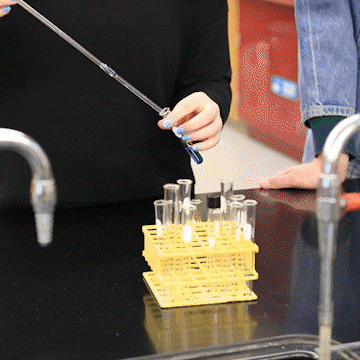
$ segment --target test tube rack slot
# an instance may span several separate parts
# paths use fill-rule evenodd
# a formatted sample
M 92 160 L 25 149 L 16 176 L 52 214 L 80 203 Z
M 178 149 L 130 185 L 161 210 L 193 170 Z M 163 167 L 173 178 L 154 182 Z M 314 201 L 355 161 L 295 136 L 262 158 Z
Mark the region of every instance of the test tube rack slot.
M 239 240 L 233 236 L 230 227 L 226 223 L 222 224 L 222 229 L 214 247 L 208 245 L 206 222 L 198 222 L 191 241 L 187 243 L 182 240 L 181 225 L 172 225 L 163 237 L 157 237 L 156 225 L 146 225 L 142 228 L 144 235 L 144 248 L 143 255 L 152 271 L 143 273 L 144 280 L 158 302 L 161 308 L 165 308 L 222 303 L 238 301 L 248 301 L 257 300 L 257 295 L 248 287 L 249 281 L 258 279 L 258 274 L 255 269 L 255 255 L 259 250 L 258 246 L 252 242 L 246 240 L 241 236 Z

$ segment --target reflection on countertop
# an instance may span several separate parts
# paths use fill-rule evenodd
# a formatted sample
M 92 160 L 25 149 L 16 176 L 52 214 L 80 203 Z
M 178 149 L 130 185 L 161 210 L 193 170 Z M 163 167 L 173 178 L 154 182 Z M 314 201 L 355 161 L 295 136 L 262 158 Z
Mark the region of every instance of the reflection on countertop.
M 57 209 L 55 213 L 54 240 L 50 247 L 43 249 L 38 246 L 32 212 L 25 210 L 0 214 L 0 358 L 4 360 L 29 359 L 86 360 L 99 359 L 110 360 L 191 351 L 215 346 L 219 348 L 254 341 L 262 341 L 266 338 L 300 333 L 317 336 L 317 316 L 319 276 L 316 225 L 314 218 L 315 192 L 300 190 L 269 190 L 251 189 L 237 192 L 258 201 L 255 241 L 260 250 L 256 255 L 256 269 L 260 278 L 253 283 L 254 292 L 259 296 L 256 301 L 166 309 L 160 309 L 144 283 L 141 273 L 150 270 L 142 256 L 143 244 L 142 226 L 154 223 L 153 199 L 141 201 L 79 209 Z M 343 342 L 360 340 L 360 291 L 358 285 L 360 278 L 360 230 L 360 211 L 343 215 L 339 232 L 338 251 L 335 263 L 335 308 L 334 339 Z M 346 181 L 345 192 L 360 192 L 359 181 Z M 206 193 L 199 198 L 206 199 Z
M 143 297 L 145 309 L 145 318 L 144 325 L 157 353 L 165 353 L 195 349 L 203 347 L 237 343 L 243 341 L 248 341 L 252 339 L 257 324 L 255 320 L 250 317 L 249 308 L 253 303 L 248 303 L 236 302 L 225 304 L 220 304 L 174 308 L 170 309 L 161 309 L 152 294 L 147 294 Z

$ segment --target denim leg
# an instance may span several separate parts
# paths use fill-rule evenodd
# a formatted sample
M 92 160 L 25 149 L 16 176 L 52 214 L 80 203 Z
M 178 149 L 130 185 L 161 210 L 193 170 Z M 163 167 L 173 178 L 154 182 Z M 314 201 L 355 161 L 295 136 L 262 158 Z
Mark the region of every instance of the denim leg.
M 354 27 L 354 36 L 356 41 L 358 54 L 358 62 L 357 83 L 356 107 L 355 111 L 357 114 L 360 113 L 360 73 L 359 69 L 360 61 L 360 0 L 351 0 L 350 3 L 352 12 Z M 355 136 L 355 146 L 356 150 L 357 158 L 350 162 L 347 177 L 350 178 L 360 178 L 360 133 Z
M 313 117 L 328 115 L 350 116 L 355 114 L 357 86 L 358 59 L 357 46 L 354 36 L 354 26 L 351 6 L 349 0 L 295 0 L 295 14 L 298 33 L 299 49 L 299 87 L 301 103 L 301 112 L 303 122 Z
M 358 71 L 360 55 L 359 51 L 360 45 L 360 0 L 295 0 L 295 15 L 298 34 L 299 86 L 302 121 L 304 122 L 313 117 L 337 115 L 347 117 L 360 112 L 360 84 Z M 311 129 L 307 134 L 303 157 L 303 162 L 310 162 L 314 157 L 314 150 Z M 348 177 L 360 177 L 360 157 L 349 163 Z M 360 156 L 360 133 L 354 137 L 358 156 Z

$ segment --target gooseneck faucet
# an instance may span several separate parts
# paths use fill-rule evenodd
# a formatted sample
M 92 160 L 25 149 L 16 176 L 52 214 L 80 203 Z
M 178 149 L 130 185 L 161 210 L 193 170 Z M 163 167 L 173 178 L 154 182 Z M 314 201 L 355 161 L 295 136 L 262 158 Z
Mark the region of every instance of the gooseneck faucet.
M 343 120 L 331 131 L 325 143 L 323 150 L 323 155 L 322 172 L 320 176 L 320 182 L 317 192 L 317 207 L 316 212 L 318 227 L 318 236 L 320 256 L 320 300 L 318 313 L 319 335 L 319 358 L 322 360 L 327 360 L 331 359 L 331 341 L 332 335 L 333 313 L 332 291 L 333 285 L 333 262 L 336 251 L 336 240 L 338 225 L 341 215 L 341 207 L 342 205 L 340 196 L 341 184 L 338 173 L 338 160 L 345 146 L 351 137 L 360 130 L 360 114 L 356 114 Z
M 12 129 L 0 128 L 0 149 L 6 149 L 15 151 L 26 158 L 30 166 L 32 174 L 32 178 L 30 188 L 30 194 L 31 202 L 35 215 L 38 242 L 42 246 L 48 245 L 52 240 L 53 217 L 56 201 L 56 187 L 50 163 L 44 151 L 36 141 L 24 133 Z

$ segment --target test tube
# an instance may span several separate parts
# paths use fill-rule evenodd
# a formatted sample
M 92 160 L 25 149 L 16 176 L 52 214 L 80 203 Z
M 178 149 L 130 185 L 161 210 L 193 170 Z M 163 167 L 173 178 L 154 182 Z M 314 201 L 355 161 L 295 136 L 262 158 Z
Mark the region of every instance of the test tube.
M 180 186 L 179 191 L 179 205 L 180 215 L 183 210 L 183 206 L 184 207 L 190 204 L 191 198 L 192 185 L 193 181 L 189 179 L 178 179 L 176 183 Z
M 256 211 L 257 201 L 253 200 L 246 200 L 243 202 L 244 206 L 245 213 L 244 234 L 244 239 L 250 241 L 250 239 L 253 243 L 255 239 L 255 231 L 256 215 Z
M 171 183 L 168 183 L 163 185 L 164 191 L 164 199 L 168 201 L 169 203 L 169 212 L 168 216 L 169 218 L 169 222 L 172 224 L 179 224 L 179 193 L 180 185 Z
M 231 202 L 239 202 L 243 204 L 243 203 L 245 199 L 245 195 L 241 194 L 233 194 L 230 199 Z M 241 213 L 241 222 L 240 226 L 242 233 L 245 221 L 245 212 L 243 208 L 243 211 Z
M 243 213 L 244 209 L 244 205 L 240 202 L 233 201 L 230 205 L 230 223 L 231 235 L 236 241 L 240 241 L 241 237 L 242 227 Z
M 208 201 L 208 213 L 207 217 L 208 237 L 208 247 L 215 247 L 216 243 L 219 238 L 221 229 L 221 207 L 220 194 L 216 194 L 214 195 L 209 195 L 207 199 Z
M 232 196 L 231 194 L 230 201 L 233 202 L 234 202 L 234 201 L 242 203 L 245 199 L 245 195 L 241 194 L 233 194 Z
M 202 200 L 200 199 L 192 199 L 191 201 L 191 205 L 194 205 L 196 208 L 195 212 L 194 217 L 196 223 L 200 223 L 201 222 L 201 218 L 199 208 L 200 204 L 201 206 Z
M 168 215 L 169 205 L 168 201 L 161 199 L 162 200 L 158 200 L 154 201 L 155 217 L 156 230 L 158 238 L 163 239 L 169 225 L 169 219 Z
M 189 204 L 183 207 L 182 215 L 182 237 L 184 242 L 187 243 L 191 242 L 195 229 L 196 226 L 195 217 L 196 206 Z
M 226 178 L 221 180 L 221 204 L 222 220 L 229 220 L 229 210 L 230 200 L 233 193 L 234 179 L 230 178 Z

